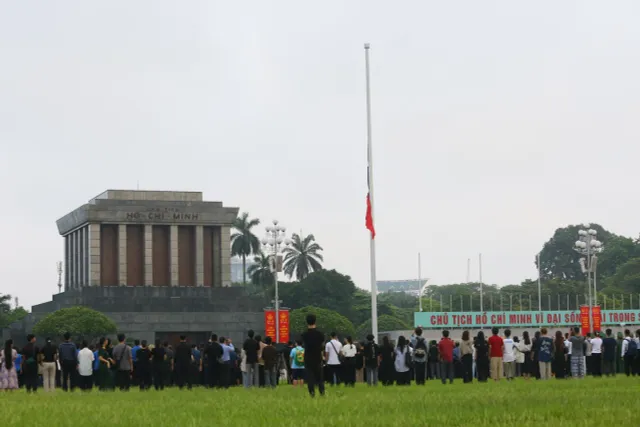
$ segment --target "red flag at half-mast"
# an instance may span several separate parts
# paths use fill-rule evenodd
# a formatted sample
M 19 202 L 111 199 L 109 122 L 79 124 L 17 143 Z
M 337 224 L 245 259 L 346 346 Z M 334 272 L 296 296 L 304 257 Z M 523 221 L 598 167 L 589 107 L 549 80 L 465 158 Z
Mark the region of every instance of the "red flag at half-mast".
M 366 228 L 370 231 L 372 240 L 375 239 L 376 234 L 373 219 L 371 205 L 370 195 L 371 194 L 367 193 L 366 202 L 366 213 L 365 222 Z

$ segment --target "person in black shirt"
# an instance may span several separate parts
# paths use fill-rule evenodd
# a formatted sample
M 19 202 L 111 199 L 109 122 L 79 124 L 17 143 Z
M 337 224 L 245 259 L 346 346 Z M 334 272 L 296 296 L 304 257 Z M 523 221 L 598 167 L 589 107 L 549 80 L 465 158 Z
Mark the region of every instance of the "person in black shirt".
M 218 338 L 217 334 L 212 334 L 209 342 L 204 351 L 204 357 L 201 357 L 201 362 L 200 364 L 201 370 L 205 369 L 205 377 L 209 388 L 213 388 L 219 385 L 219 378 L 220 372 L 219 365 L 221 361 L 223 352 L 221 346 L 218 342 Z
M 259 379 L 258 354 L 260 347 L 259 342 L 254 339 L 254 330 L 248 330 L 248 337 L 243 344 L 243 348 L 245 352 L 246 362 L 247 383 L 244 384 L 245 388 L 248 388 L 252 386 L 259 386 L 260 381 Z
M 56 368 L 57 354 L 58 352 L 56 347 L 52 343 L 50 338 L 47 338 L 45 346 L 41 349 L 42 357 L 42 367 L 43 385 L 45 393 L 46 392 L 55 390 L 57 366 Z
M 62 371 L 62 387 L 63 391 L 74 390 L 76 385 L 76 381 L 75 376 L 77 372 L 78 363 L 77 356 L 78 351 L 76 345 L 71 340 L 71 336 L 69 332 L 64 333 L 64 342 L 59 347 L 59 358 Z
M 152 352 L 152 366 L 153 378 L 154 386 L 156 390 L 164 390 L 164 378 L 165 364 L 166 354 L 165 349 L 162 345 L 160 340 L 156 340 L 154 348 Z
M 40 350 L 35 346 L 36 339 L 34 335 L 30 334 L 27 337 L 28 344 L 22 349 L 22 367 L 24 384 L 28 393 L 35 392 L 37 391 L 38 383 L 38 363 L 37 358 Z
M 147 341 L 142 339 L 141 346 L 136 353 L 137 357 L 136 367 L 137 371 L 137 378 L 139 383 L 139 387 L 141 391 L 148 390 L 151 386 L 151 360 L 152 356 L 151 352 L 147 346 Z
M 603 341 L 602 346 L 603 363 L 604 367 L 604 372 L 606 376 L 616 375 L 615 369 L 617 342 L 615 338 L 613 338 L 611 329 L 606 329 L 606 336 Z
M 186 343 L 186 336 L 182 335 L 180 338 L 180 342 L 175 351 L 174 356 L 174 361 L 176 384 L 182 390 L 186 381 L 188 389 L 192 389 L 191 377 L 190 379 L 189 370 L 192 359 L 191 347 Z
M 315 397 L 315 386 L 317 385 L 320 395 L 324 395 L 325 391 L 325 387 L 323 375 L 323 366 L 322 366 L 324 346 L 324 334 L 316 329 L 316 315 L 310 314 L 305 318 L 309 329 L 301 335 L 305 350 L 305 379 L 307 382 L 308 390 L 311 397 Z
M 375 343 L 375 339 L 374 335 L 371 334 L 367 335 L 367 341 L 364 346 L 363 355 L 366 371 L 366 381 L 369 386 L 377 386 L 379 377 L 380 351 L 379 346 Z

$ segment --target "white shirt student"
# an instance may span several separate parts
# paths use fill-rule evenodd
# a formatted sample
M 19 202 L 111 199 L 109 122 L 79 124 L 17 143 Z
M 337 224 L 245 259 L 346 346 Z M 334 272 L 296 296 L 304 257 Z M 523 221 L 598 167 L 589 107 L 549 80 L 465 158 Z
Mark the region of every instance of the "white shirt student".
M 339 355 L 342 348 L 342 344 L 337 340 L 334 335 L 331 340 L 325 345 L 325 349 L 326 359 L 327 365 L 340 365 L 340 360 Z
M 356 345 L 347 343 L 342 347 L 341 352 L 344 358 L 352 358 L 356 356 L 357 351 L 355 346 Z
M 514 342 L 512 338 L 508 337 L 509 338 L 504 338 L 503 343 L 504 348 L 503 355 L 503 362 L 507 363 L 510 362 L 514 362 L 515 360 L 514 347 L 515 346 Z
M 572 343 L 567 338 L 564 342 L 565 348 L 567 349 L 567 353 L 570 357 L 572 353 Z
M 80 375 L 84 377 L 88 377 L 93 375 L 93 363 L 95 359 L 94 354 L 89 348 L 85 347 L 79 351 L 77 358 L 78 358 L 78 371 Z
M 597 336 L 591 340 L 592 349 L 591 353 L 594 354 L 601 354 L 602 352 L 602 339 L 598 336 Z

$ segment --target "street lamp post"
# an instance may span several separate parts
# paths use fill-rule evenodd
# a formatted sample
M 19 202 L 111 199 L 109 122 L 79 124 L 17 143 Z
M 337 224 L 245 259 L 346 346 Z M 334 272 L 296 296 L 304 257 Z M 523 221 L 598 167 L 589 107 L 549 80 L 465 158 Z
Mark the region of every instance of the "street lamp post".
M 287 246 L 290 244 L 290 240 L 285 237 L 286 228 L 278 223 L 278 220 L 273 220 L 271 225 L 266 226 L 266 237 L 261 240 L 261 242 L 265 250 L 268 254 L 270 262 L 270 268 L 273 274 L 275 289 L 275 298 L 274 303 L 276 322 L 276 333 L 275 342 L 280 343 L 279 318 L 279 312 L 280 304 L 279 295 L 278 274 L 282 269 L 282 257 L 279 252 L 282 245 Z
M 596 254 L 602 251 L 602 243 L 596 239 L 597 231 L 590 228 L 590 224 L 583 224 L 584 229 L 578 231 L 579 238 L 575 243 L 574 251 L 584 256 L 580 260 L 581 270 L 587 275 L 588 297 L 589 314 L 590 332 L 593 333 L 593 313 L 594 297 L 591 293 L 596 294 L 595 283 L 595 275 L 594 278 L 594 290 L 591 285 L 592 273 L 595 274 L 595 267 L 597 260 Z M 597 297 L 594 298 L 597 302 Z

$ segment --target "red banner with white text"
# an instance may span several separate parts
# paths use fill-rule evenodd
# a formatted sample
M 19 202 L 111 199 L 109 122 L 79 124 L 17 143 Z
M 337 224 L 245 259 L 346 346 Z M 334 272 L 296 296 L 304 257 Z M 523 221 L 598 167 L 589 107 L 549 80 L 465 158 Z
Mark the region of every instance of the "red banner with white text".
M 289 313 L 288 309 L 282 310 L 282 308 L 279 312 L 278 318 L 276 318 L 275 310 L 265 310 L 265 337 L 271 337 L 272 341 L 276 343 L 277 332 L 276 328 L 276 324 L 279 329 L 279 343 L 287 343 L 290 337 L 289 324 Z
M 275 342 L 276 334 L 276 318 L 274 310 L 265 310 L 265 337 L 271 337 Z
M 279 310 L 279 333 L 280 343 L 286 343 L 290 340 L 289 319 L 289 310 Z
M 592 310 L 593 324 L 593 328 L 594 332 L 601 332 L 602 318 L 601 307 L 599 306 L 593 306 Z
M 580 320 L 582 332 L 582 335 L 585 335 L 590 332 L 590 325 L 589 306 L 585 305 L 581 305 L 583 306 L 580 306 Z

